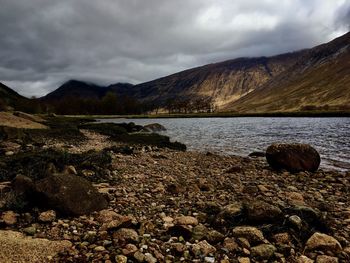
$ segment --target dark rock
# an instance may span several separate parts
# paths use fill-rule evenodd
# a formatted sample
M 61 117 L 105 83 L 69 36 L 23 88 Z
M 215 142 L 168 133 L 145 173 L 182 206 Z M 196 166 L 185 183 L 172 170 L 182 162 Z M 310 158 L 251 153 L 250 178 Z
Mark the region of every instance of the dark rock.
M 262 244 L 251 248 L 251 253 L 254 258 L 263 259 L 268 259 L 272 257 L 276 251 L 277 250 L 273 245 L 269 244 Z
M 34 184 L 31 178 L 21 175 L 17 175 L 11 184 L 13 189 L 16 194 L 22 194 L 26 195 L 32 193 L 32 192 L 34 188 Z
M 172 236 L 178 237 L 182 236 L 185 240 L 190 240 L 192 236 L 192 231 L 190 227 L 182 225 L 176 225 L 174 226 L 169 228 L 168 230 L 168 234 Z
M 57 174 L 46 177 L 48 178 L 40 180 L 35 183 L 35 190 L 38 197 L 39 204 L 43 205 L 67 215 L 81 215 L 90 213 L 94 211 L 98 211 L 106 208 L 108 204 L 105 198 L 94 188 L 90 182 L 78 176 L 65 174 Z
M 216 216 L 214 224 L 218 226 L 231 226 L 236 225 L 240 222 L 242 221 L 243 211 L 243 207 L 241 203 L 239 202 L 234 202 L 224 207 L 218 215 Z
M 156 123 L 151 123 L 153 124 L 149 124 L 144 126 L 144 130 L 148 131 L 149 132 L 155 132 L 166 131 L 166 129 L 163 125 Z
M 282 217 L 282 211 L 277 207 L 271 204 L 267 203 L 263 201 L 253 201 L 251 202 L 245 203 L 244 207 L 247 215 L 247 219 L 252 222 L 259 223 L 274 222 L 279 221 Z
M 286 169 L 287 171 L 292 172 L 309 171 L 313 172 L 317 171 L 321 161 L 319 153 L 315 149 L 309 145 L 305 144 L 273 144 L 267 148 L 266 153 L 266 157 L 267 161 L 272 168 L 278 170 Z

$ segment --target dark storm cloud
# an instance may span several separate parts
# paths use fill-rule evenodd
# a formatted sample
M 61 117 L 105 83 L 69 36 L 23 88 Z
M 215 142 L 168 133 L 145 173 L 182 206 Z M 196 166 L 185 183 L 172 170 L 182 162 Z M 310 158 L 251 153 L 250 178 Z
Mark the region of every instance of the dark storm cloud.
M 270 55 L 309 47 L 329 40 L 345 32 L 346 28 L 349 24 L 349 1 L 339 0 L 235 0 L 101 0 L 97 1 L 87 0 L 0 0 L 0 80 L 25 95 L 42 95 L 56 88 L 60 83 L 71 78 L 81 79 L 106 84 L 122 81 L 136 83 L 146 81 L 192 67 L 242 56 Z

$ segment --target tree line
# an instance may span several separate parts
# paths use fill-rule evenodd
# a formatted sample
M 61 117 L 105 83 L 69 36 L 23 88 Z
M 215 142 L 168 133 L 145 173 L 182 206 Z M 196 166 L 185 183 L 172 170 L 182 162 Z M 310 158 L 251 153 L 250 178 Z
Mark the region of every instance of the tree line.
M 197 97 L 189 99 L 168 99 L 165 105 L 165 107 L 169 114 L 174 113 L 185 113 L 183 114 L 192 113 L 210 113 L 215 111 L 215 106 L 213 101 L 212 98 L 204 96 L 200 96 L 202 97 Z
M 176 113 L 202 113 L 213 112 L 215 109 L 212 100 L 208 97 L 198 97 L 190 99 L 181 99 L 177 98 L 169 99 L 162 105 L 159 103 L 141 102 L 134 98 L 127 96 L 119 96 L 113 92 L 109 92 L 101 98 L 91 98 L 65 97 L 61 99 L 47 101 L 39 99 L 33 97 L 29 99 L 19 99 L 13 102 L 9 105 L 2 99 L 0 97 L 0 110 L 5 110 L 9 106 L 16 110 L 34 114 L 44 114 L 53 113 L 61 115 L 131 115 L 157 113 L 161 110 L 166 110 L 169 114 Z

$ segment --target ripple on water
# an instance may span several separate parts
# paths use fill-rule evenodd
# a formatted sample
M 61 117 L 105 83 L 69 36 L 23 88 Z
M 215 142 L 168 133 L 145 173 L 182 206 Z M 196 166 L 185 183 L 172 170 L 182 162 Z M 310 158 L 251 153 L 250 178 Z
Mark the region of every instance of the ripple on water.
M 143 125 L 157 122 L 168 128 L 164 134 L 170 136 L 173 141 L 179 141 L 186 144 L 190 150 L 205 151 L 211 151 L 226 154 L 233 154 L 245 156 L 254 151 L 264 151 L 271 143 L 278 142 L 294 142 L 310 144 L 318 150 L 322 158 L 321 167 L 327 169 L 334 169 L 342 171 L 350 170 L 350 118 L 269 118 L 242 117 L 238 118 L 195 118 L 173 119 L 139 119 L 127 120 L 123 119 L 103 120 L 99 120 L 105 122 L 123 122 L 132 121 L 138 124 Z

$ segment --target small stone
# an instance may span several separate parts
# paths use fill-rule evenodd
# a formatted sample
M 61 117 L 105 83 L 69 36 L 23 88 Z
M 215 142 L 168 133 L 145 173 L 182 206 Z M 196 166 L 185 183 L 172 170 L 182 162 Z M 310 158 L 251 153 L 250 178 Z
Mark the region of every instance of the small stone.
M 14 152 L 12 151 L 9 151 L 5 152 L 5 155 L 8 156 L 13 156 L 14 154 Z
M 305 205 L 304 199 L 302 194 L 297 192 L 286 192 L 285 195 L 287 199 L 289 204 L 294 205 Z
M 98 246 L 94 248 L 94 251 L 99 252 L 105 251 L 105 247 L 102 246 Z
M 225 236 L 221 233 L 215 230 L 211 230 L 213 231 L 208 232 L 208 234 L 207 238 L 209 242 L 209 243 L 216 244 L 224 240 Z
M 171 217 L 166 216 L 161 219 L 165 222 L 164 223 L 170 224 L 173 223 L 174 219 Z
M 316 262 L 317 263 L 338 263 L 339 261 L 337 257 L 335 257 L 324 255 L 319 255 L 318 257 L 317 255 Z
M 134 258 L 139 262 L 143 262 L 145 258 L 145 255 L 139 251 L 138 251 L 134 253 Z
M 196 218 L 189 216 L 182 216 L 175 218 L 175 224 L 178 225 L 190 225 L 194 226 L 198 225 L 198 220 Z
M 157 261 L 157 260 L 153 255 L 149 253 L 145 253 L 145 255 L 144 260 L 149 263 L 156 263 Z
M 5 223 L 7 225 L 13 225 L 17 223 L 17 214 L 15 212 L 11 211 L 7 211 L 2 214 L 2 219 Z
M 205 226 L 201 224 L 198 225 L 193 228 L 192 234 L 192 238 L 195 240 L 196 240 L 200 241 L 206 237 L 207 237 L 208 233 L 208 228 Z
M 278 233 L 273 236 L 273 240 L 274 239 L 276 243 L 281 244 L 290 244 L 290 235 L 287 233 Z
M 135 253 L 137 250 L 138 252 L 138 248 L 133 244 L 128 244 L 122 249 L 122 253 L 126 256 L 128 256 Z
M 226 238 L 223 243 L 223 247 L 229 251 L 229 252 L 233 252 L 237 251 L 239 247 L 237 243 L 231 238 Z
M 70 165 L 69 166 L 65 166 L 64 171 L 63 173 L 67 174 L 71 174 L 76 175 L 78 174 L 74 166 Z
M 232 223 L 239 219 L 241 216 L 243 207 L 241 203 L 237 202 L 234 202 L 224 207 L 220 213 L 218 215 L 216 221 L 221 224 L 226 224 L 227 222 Z
M 317 250 L 321 250 L 334 252 L 338 252 L 342 250 L 342 248 L 340 244 L 335 238 L 328 235 L 317 232 L 310 237 L 306 243 L 306 245 L 305 249 L 310 251 Z
M 249 258 L 247 257 L 239 257 L 238 260 L 239 263 L 250 263 L 251 262 Z
M 100 211 L 99 211 L 95 219 L 100 223 L 108 223 L 114 220 L 119 219 L 120 216 L 121 218 L 121 215 L 119 215 L 115 212 L 110 210 L 105 209 Z
M 118 215 L 118 219 L 114 219 L 114 220 L 104 223 L 103 224 L 101 228 L 101 230 L 115 230 L 115 229 L 128 227 L 132 224 L 132 220 L 130 217 L 126 216 Z M 101 217 L 100 220 L 102 220 Z M 105 220 L 107 220 L 106 217 Z
M 289 217 L 288 220 L 291 225 L 298 229 L 301 229 L 302 227 L 302 220 L 299 216 L 295 215 L 293 215 Z
M 315 261 L 303 255 L 302 255 L 296 259 L 296 263 L 312 263 Z
M 181 243 L 172 243 L 171 246 L 173 251 L 178 254 L 183 254 L 183 252 L 187 249 L 186 245 L 185 245 Z
M 251 246 L 249 241 L 248 240 L 248 239 L 241 237 L 239 238 L 237 238 L 237 242 L 238 242 L 240 246 L 246 249 L 250 249 Z
M 210 263 L 215 263 L 215 258 L 213 257 L 205 257 L 204 260 L 205 262 Z
M 32 226 L 30 227 L 24 228 L 23 231 L 25 233 L 28 235 L 29 235 L 33 236 L 36 232 L 36 228 Z
M 246 226 L 241 226 L 239 227 L 235 227 L 233 230 L 233 236 L 237 238 L 242 237 L 246 238 L 249 242 L 256 243 L 262 242 L 264 239 L 263 233 L 258 229 L 254 227 Z
M 117 231 L 113 233 L 113 238 L 119 243 L 133 242 L 137 242 L 139 241 L 139 237 L 137 232 L 133 229 L 122 228 Z
M 205 240 L 201 241 L 196 244 L 192 245 L 192 251 L 196 256 L 200 256 L 201 255 L 206 256 L 208 255 L 216 252 L 216 248 L 211 245 Z
M 46 223 L 51 222 L 53 222 L 56 218 L 56 212 L 53 210 L 48 210 L 48 211 L 40 213 L 39 217 L 39 221 Z
M 115 258 L 116 263 L 127 263 L 127 257 L 123 255 L 117 255 Z
M 263 192 L 268 192 L 269 191 L 267 187 L 263 185 L 259 185 L 257 186 L 260 191 Z
M 251 248 L 251 253 L 253 257 L 260 259 L 268 259 L 272 257 L 276 251 L 277 250 L 275 246 L 268 244 L 263 244 Z

